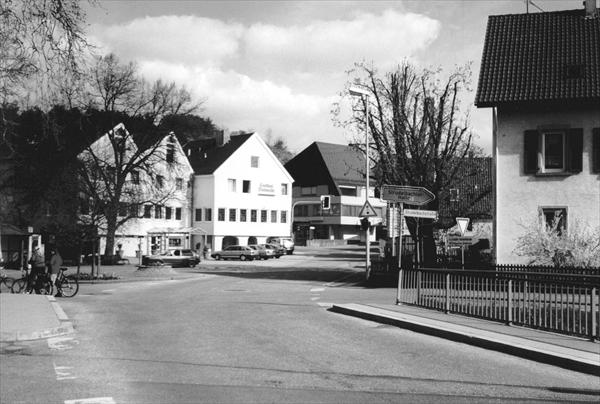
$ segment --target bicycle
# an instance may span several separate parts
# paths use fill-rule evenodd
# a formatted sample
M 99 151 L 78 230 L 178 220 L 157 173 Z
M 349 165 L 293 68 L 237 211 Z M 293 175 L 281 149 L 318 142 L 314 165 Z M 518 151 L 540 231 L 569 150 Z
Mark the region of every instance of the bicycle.
M 70 279 L 65 276 L 65 272 L 69 269 L 65 267 L 61 267 L 56 279 L 55 284 L 57 291 L 57 297 L 65 297 L 69 298 L 75 296 L 79 290 L 79 286 L 78 279 L 74 278 Z
M 53 291 L 53 287 L 48 275 L 44 273 L 41 273 L 37 275 L 36 279 L 30 279 L 29 276 L 30 270 L 24 269 L 25 274 L 22 278 L 17 279 L 12 282 L 11 289 L 12 293 L 19 293 L 30 294 L 35 292 L 36 294 L 51 295 Z
M 0 293 L 6 293 L 11 292 L 12 288 L 13 280 L 12 278 L 8 277 L 3 273 L 0 273 Z

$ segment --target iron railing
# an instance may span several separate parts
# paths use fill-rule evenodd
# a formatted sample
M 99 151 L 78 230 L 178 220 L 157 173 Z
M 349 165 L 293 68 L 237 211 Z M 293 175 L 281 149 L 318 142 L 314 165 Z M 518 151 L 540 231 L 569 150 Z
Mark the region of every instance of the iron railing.
M 600 333 L 599 295 L 600 285 L 600 275 L 583 275 L 579 274 L 528 272 L 455 270 L 443 269 L 402 269 L 399 274 L 398 303 L 415 305 L 427 308 L 476 317 L 555 332 L 591 338 L 598 340 Z

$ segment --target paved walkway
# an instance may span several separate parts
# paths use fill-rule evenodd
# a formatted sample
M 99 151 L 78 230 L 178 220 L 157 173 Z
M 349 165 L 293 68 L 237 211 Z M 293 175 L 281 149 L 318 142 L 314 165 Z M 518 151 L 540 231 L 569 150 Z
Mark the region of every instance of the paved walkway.
M 500 323 L 451 314 L 404 305 L 390 305 L 349 303 L 351 304 L 334 304 L 330 310 L 335 312 L 362 318 L 444 338 L 506 353 L 590 374 L 600 375 L 600 344 L 589 340 L 520 327 L 510 326 Z

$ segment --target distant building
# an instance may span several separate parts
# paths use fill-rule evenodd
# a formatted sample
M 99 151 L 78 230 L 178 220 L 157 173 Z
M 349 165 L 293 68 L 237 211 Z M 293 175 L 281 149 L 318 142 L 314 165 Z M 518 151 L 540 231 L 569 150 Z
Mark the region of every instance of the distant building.
M 324 243 L 323 239 L 338 242 L 364 240 L 364 231 L 360 230 L 360 213 L 365 201 L 366 184 L 364 156 L 350 146 L 320 142 L 314 142 L 288 162 L 285 166 L 294 179 L 293 192 L 293 225 L 296 242 L 300 244 L 315 242 Z M 380 224 L 385 216 L 385 202 L 374 196 L 374 180 L 369 190 L 369 201 L 377 214 L 377 218 L 371 218 L 371 224 Z M 330 196 L 330 209 L 322 209 L 321 200 L 322 196 Z M 375 241 L 376 236 L 374 226 L 371 230 L 371 241 Z
M 600 225 L 600 20 L 595 0 L 585 0 L 585 9 L 554 12 L 493 16 L 489 17 L 475 104 L 479 107 L 492 108 L 494 124 L 493 137 L 494 176 L 496 192 L 494 232 L 497 264 L 523 263 L 527 259 L 514 254 L 517 238 L 524 233 L 523 226 L 540 218 L 549 223 L 556 219 L 567 232 L 575 219 L 595 227 Z
M 222 134 L 217 140 L 186 143 L 185 150 L 194 172 L 192 195 L 192 208 L 193 246 L 203 246 L 204 242 L 213 250 L 218 250 L 228 245 L 264 243 L 269 236 L 290 237 L 291 227 L 291 198 L 292 178 L 259 135 L 254 133 L 231 135 L 229 140 Z

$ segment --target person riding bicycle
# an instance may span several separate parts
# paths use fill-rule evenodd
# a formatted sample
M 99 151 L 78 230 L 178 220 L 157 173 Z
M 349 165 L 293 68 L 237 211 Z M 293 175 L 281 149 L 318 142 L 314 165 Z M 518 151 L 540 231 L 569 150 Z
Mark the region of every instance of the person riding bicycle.
M 45 260 L 39 246 L 35 246 L 33 250 L 32 256 L 29 261 L 31 265 L 31 270 L 28 281 L 27 290 L 32 291 L 32 290 L 39 294 L 40 292 L 39 278 L 45 273 Z
M 51 255 L 49 269 L 51 283 L 55 286 L 56 282 L 57 276 L 60 270 L 60 268 L 63 264 L 62 258 L 56 248 L 52 248 L 50 252 Z M 56 297 L 62 297 L 60 290 L 56 284 L 57 288 L 57 292 Z

